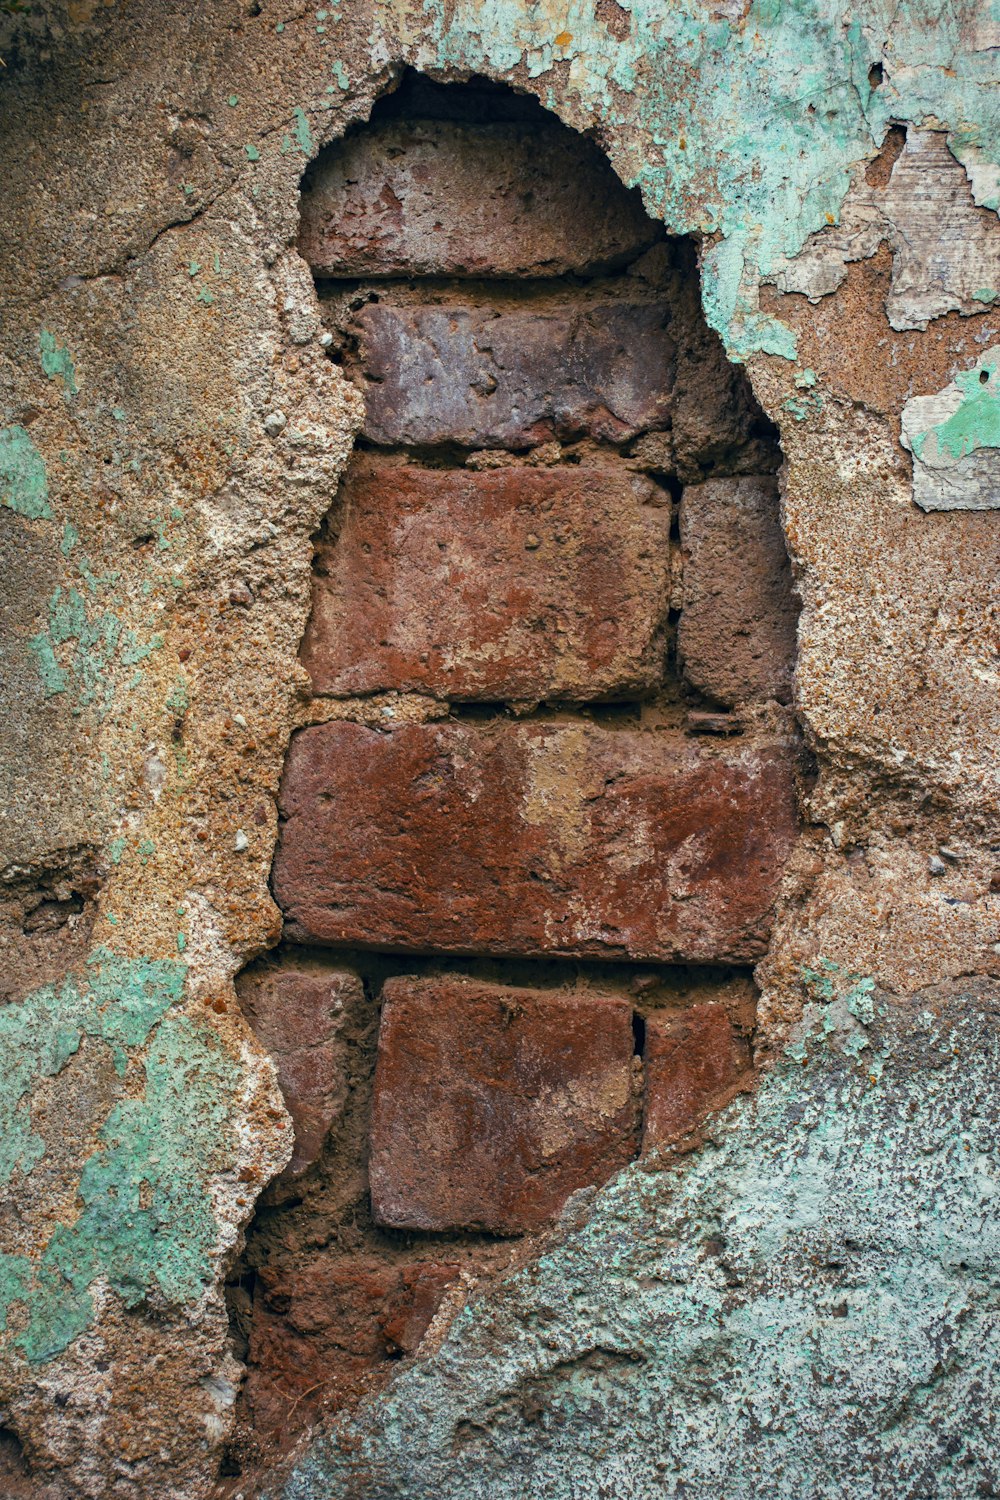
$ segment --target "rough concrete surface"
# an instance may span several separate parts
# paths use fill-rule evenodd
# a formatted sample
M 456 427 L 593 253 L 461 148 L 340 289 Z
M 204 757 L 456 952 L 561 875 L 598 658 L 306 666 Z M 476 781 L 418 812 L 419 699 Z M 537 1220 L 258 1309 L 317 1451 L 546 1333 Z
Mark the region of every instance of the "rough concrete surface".
M 504 1276 L 460 1283 L 428 1324 L 405 1304 L 394 1334 L 362 1309 L 361 1350 L 412 1356 L 338 1426 L 323 1420 L 258 1492 L 307 1497 L 703 1496 L 974 1497 L 998 1490 L 996 1175 L 1000 846 L 996 614 L 998 261 L 1000 21 L 980 0 L 778 4 L 589 0 L 354 0 L 350 3 L 31 0 L 1 10 L 0 620 L 5 631 L 0 726 L 3 1002 L 0 1018 L 0 1491 L 31 1500 L 200 1500 L 221 1483 L 245 1365 L 222 1295 L 262 1192 L 291 1159 L 292 1133 L 272 1063 L 237 1006 L 234 976 L 281 936 L 269 888 L 283 760 L 292 731 L 312 714 L 298 651 L 309 613 L 313 543 L 365 418 L 363 397 L 327 354 L 319 295 L 297 246 L 302 172 L 411 67 L 445 82 L 480 75 L 511 85 L 593 140 L 667 234 L 697 236 L 704 314 L 781 435 L 781 522 L 800 603 L 793 711 L 814 760 L 766 954 L 758 943 L 757 1092 L 726 1107 L 698 1150 L 646 1160 L 567 1208 L 559 1231 Z M 666 461 L 706 406 L 693 380 L 646 464 L 697 484 L 706 434 Z M 576 428 L 617 443 L 648 419 L 628 406 Z M 306 1359 L 329 1364 L 324 1329 Z M 628 373 L 626 329 L 612 351 Z

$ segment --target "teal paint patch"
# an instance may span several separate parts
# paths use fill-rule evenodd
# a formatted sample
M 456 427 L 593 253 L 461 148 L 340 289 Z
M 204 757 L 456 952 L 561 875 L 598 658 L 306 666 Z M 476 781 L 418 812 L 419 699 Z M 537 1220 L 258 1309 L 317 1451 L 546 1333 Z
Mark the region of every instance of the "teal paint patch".
M 73 361 L 66 346 L 59 345 L 55 337 L 50 331 L 42 329 L 39 335 L 39 346 L 40 360 L 43 371 L 49 379 L 62 379 L 66 396 L 75 396 L 78 392 Z
M 296 107 L 293 113 L 295 140 L 301 152 L 306 156 L 311 158 L 316 152 L 316 144 L 307 118 L 301 107 Z
M 115 666 L 132 666 L 146 659 L 164 643 L 158 633 L 143 641 L 131 630 L 122 631 L 120 618 L 111 611 L 96 608 L 78 588 L 58 586 L 48 601 L 46 628 L 31 638 L 29 644 L 35 655 L 47 697 L 72 689 L 79 707 L 95 706 L 102 717 L 110 708 L 116 685 Z M 96 577 L 90 570 L 84 557 L 76 564 L 92 595 L 115 582 L 113 577 Z
M 732 17 L 698 0 L 633 0 L 624 8 L 628 24 L 613 31 L 590 0 L 518 7 L 505 0 L 423 0 L 417 66 L 507 75 L 517 67 L 536 79 L 557 63 L 568 70 L 568 98 L 610 139 L 632 137 L 618 164 L 627 183 L 641 187 L 648 207 L 672 232 L 722 236 L 703 253 L 703 298 L 708 322 L 721 334 L 731 357 L 744 360 L 759 350 L 794 359 L 795 338 L 788 326 L 759 308 L 760 279 L 802 248 L 810 234 L 838 221 L 854 168 L 873 156 L 892 120 L 945 128 L 955 155 L 967 168 L 979 203 L 996 198 L 1000 157 L 1000 112 L 993 106 L 1000 77 L 1000 48 L 971 49 L 967 7 L 865 0 L 848 12 L 837 0 L 752 0 Z M 399 45 L 391 7 L 377 8 L 368 48 L 392 56 Z M 884 66 L 883 84 L 873 90 L 867 75 L 874 62 Z M 551 90 L 541 90 L 543 104 L 556 104 Z
M 0 1089 L 0 1181 L 9 1182 L 17 1171 L 26 1176 L 43 1156 L 46 1145 L 31 1123 L 32 1092 L 80 1053 L 79 1067 L 92 1066 L 81 1050 L 86 1038 L 108 1045 L 120 1078 L 130 1059 L 142 1068 L 141 1092 L 113 1103 L 97 1132 L 98 1149 L 83 1163 L 77 1195 L 80 1211 L 72 1224 L 58 1224 L 37 1260 L 0 1253 L 0 1329 L 8 1326 L 12 1307 L 21 1307 L 14 1343 L 32 1363 L 43 1363 L 60 1352 L 93 1322 L 92 1285 L 105 1280 L 129 1307 L 156 1293 L 177 1306 L 199 1298 L 211 1274 L 211 1253 L 219 1233 L 206 1183 L 229 1149 L 229 1119 L 240 1071 L 213 1030 L 173 1011 L 182 999 L 187 967 L 181 960 L 127 959 L 101 948 L 88 959 L 85 979 L 70 978 L 0 1012 L 0 1047 L 6 1062 Z
M 1000 381 L 997 377 L 997 354 L 985 358 L 973 370 L 959 373 L 954 383 L 960 398 L 955 408 L 945 419 L 929 430 L 915 434 L 912 450 L 917 457 L 924 458 L 929 443 L 937 453 L 945 453 L 958 460 L 981 448 L 995 448 L 1000 446 Z
M 349 86 L 349 73 L 345 64 L 340 60 L 336 60 L 331 66 L 331 72 L 335 80 L 338 87 L 342 90 L 346 91 Z
M 935 1500 L 968 1500 L 992 1486 L 996 1468 L 995 1415 L 1000 1394 L 1000 1220 L 995 1209 L 1000 1170 L 1000 985 L 985 979 L 942 987 L 908 1002 L 892 1002 L 864 978 L 817 964 L 798 1042 L 803 1061 L 787 1059 L 761 1080 L 757 1095 L 730 1106 L 699 1153 L 634 1164 L 587 1203 L 581 1199 L 540 1258 L 498 1282 L 457 1316 L 438 1351 L 418 1360 L 356 1415 L 314 1438 L 274 1500 L 413 1500 L 418 1495 L 447 1500 L 635 1500 L 684 1495 L 689 1500 L 871 1500 L 871 1496 L 934 1495 Z
M 63 537 L 60 545 L 60 549 L 64 557 L 68 557 L 71 552 L 79 540 L 79 534 L 73 523 L 67 520 L 64 525 Z
M 260 160 L 260 152 L 258 148 L 251 144 L 247 144 L 244 149 L 247 157 L 250 162 L 256 162 Z
M 17 424 L 0 430 L 0 503 L 29 519 L 52 519 L 45 463 L 25 428 Z
M 31 1363 L 44 1363 L 65 1349 L 93 1320 L 90 1286 L 101 1276 L 130 1308 L 157 1292 L 174 1306 L 196 1302 L 211 1278 L 211 1253 L 219 1231 L 206 1187 L 207 1177 L 218 1167 L 228 1138 L 227 1118 L 237 1083 L 237 1068 L 213 1031 L 182 1016 L 165 1019 L 151 1040 L 145 1063 L 145 1088 L 142 1098 L 124 1100 L 113 1108 L 100 1132 L 101 1147 L 84 1165 L 79 1190 L 83 1208 L 73 1226 L 58 1226 L 45 1249 L 28 1303 L 31 1316 L 17 1343 Z
M 7 1185 L 16 1169 L 25 1177 L 44 1153 L 44 1143 L 32 1128 L 29 1103 L 30 1092 L 39 1080 L 57 1075 L 79 1048 L 85 1034 L 116 1045 L 140 1047 L 163 1012 L 180 998 L 187 968 L 173 960 L 160 962 L 124 960 L 101 948 L 90 958 L 85 982 L 69 977 L 60 988 L 47 987 L 23 1002 L 0 1009 L 0 1054 L 5 1058 L 0 1093 L 0 1185 Z
M 1000 508 L 1000 378 L 1000 345 L 987 351 L 971 370 L 962 371 L 940 393 L 908 399 L 901 415 L 901 442 L 913 456 L 914 501 L 924 510 L 984 510 Z

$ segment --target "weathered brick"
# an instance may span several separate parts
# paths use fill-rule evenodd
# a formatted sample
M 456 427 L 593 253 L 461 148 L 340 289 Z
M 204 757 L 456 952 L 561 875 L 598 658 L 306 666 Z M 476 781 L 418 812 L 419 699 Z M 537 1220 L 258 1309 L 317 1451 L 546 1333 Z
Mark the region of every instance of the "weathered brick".
M 428 445 L 455 443 L 468 447 L 524 448 L 552 438 L 591 436 L 618 441 L 668 422 L 675 356 L 667 304 L 608 300 L 536 305 L 459 302 L 413 304 L 383 300 L 363 306 L 351 323 L 359 351 L 346 362 L 358 370 L 366 396 L 365 437 L 380 445 Z
M 694 1128 L 712 1107 L 727 1099 L 749 1070 L 751 1058 L 748 1042 L 736 1033 L 723 1005 L 707 1001 L 693 1006 L 680 1017 L 647 1017 L 644 1059 L 646 1095 L 643 1134 L 643 1150 L 675 1138 Z
M 293 1416 L 297 1427 L 306 1425 L 320 1407 L 333 1412 L 355 1401 L 395 1367 L 390 1361 L 415 1349 L 449 1284 L 460 1274 L 460 1265 L 431 1261 L 396 1264 L 361 1258 L 333 1258 L 325 1251 L 302 1266 L 267 1265 L 257 1275 L 250 1333 L 247 1394 L 258 1432 L 281 1437 Z
M 777 484 L 771 476 L 712 480 L 683 490 L 679 525 L 684 563 L 683 604 L 678 640 L 684 673 L 693 685 L 718 702 L 729 706 L 752 697 L 788 698 L 795 658 L 797 610 L 780 521 Z
M 402 725 L 385 733 L 342 721 L 309 727 L 292 738 L 280 796 L 284 825 L 274 865 L 274 891 L 286 914 L 286 935 L 298 941 L 463 953 L 552 954 L 666 961 L 757 958 L 765 951 L 771 907 L 796 828 L 793 753 L 781 742 L 759 747 L 580 724 L 494 722 L 490 724 L 451 723 Z
M 318 552 L 312 614 L 302 655 L 317 693 L 353 694 L 385 689 L 414 689 L 453 699 L 597 699 L 638 693 L 656 684 L 662 672 L 662 626 L 669 599 L 670 508 L 663 491 L 645 477 L 609 467 L 505 468 L 483 472 L 425 469 L 363 455 L 356 457 L 340 490 L 338 535 Z
M 638 191 L 625 189 L 600 151 L 556 125 L 547 129 L 518 123 L 476 124 L 418 120 L 377 125 L 326 150 L 304 182 L 299 248 L 317 276 L 550 276 L 608 269 L 638 255 L 656 237 L 657 227 L 644 211 Z
M 238 985 L 241 1006 L 260 1043 L 273 1059 L 285 1103 L 293 1122 L 295 1136 L 292 1160 L 278 1182 L 297 1176 L 317 1159 L 329 1130 L 343 1110 L 348 1093 L 347 1050 L 343 1032 L 352 1015 L 364 1007 L 362 979 L 352 970 L 305 970 L 265 963 L 243 972 Z
M 475 1229 L 509 1234 L 534 1229 L 553 1218 L 573 1190 L 605 1180 L 635 1155 L 638 1122 L 631 1009 L 625 1001 L 591 995 L 510 988 L 451 977 L 390 980 L 385 984 L 373 1107 L 370 1172 L 373 1213 L 385 1225 L 426 1230 Z

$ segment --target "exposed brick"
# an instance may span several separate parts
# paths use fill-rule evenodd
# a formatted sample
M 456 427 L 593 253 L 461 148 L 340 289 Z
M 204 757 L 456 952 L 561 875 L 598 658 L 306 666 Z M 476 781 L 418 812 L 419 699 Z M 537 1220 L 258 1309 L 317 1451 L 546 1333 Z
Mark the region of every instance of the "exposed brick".
M 646 1098 L 643 1135 L 644 1150 L 694 1129 L 711 1107 L 727 1099 L 751 1065 L 749 1044 L 735 1032 L 725 1008 L 716 1002 L 696 1003 L 681 1018 L 650 1016 L 646 1020 L 645 1069 Z
M 731 705 L 752 697 L 788 699 L 795 657 L 797 610 L 779 516 L 777 483 L 770 477 L 717 479 L 683 490 L 679 524 L 684 562 L 683 608 L 677 641 L 685 675 L 694 686 L 720 703 Z
M 515 123 L 462 125 L 449 121 L 388 122 L 347 139 L 324 152 L 304 182 L 299 247 L 317 276 L 549 276 L 606 269 L 635 256 L 655 239 L 657 227 L 644 211 L 638 191 L 625 189 L 600 151 L 557 125 L 547 128 Z
M 585 725 L 499 722 L 488 724 L 453 723 L 402 725 L 385 733 L 338 721 L 306 728 L 292 739 L 280 795 L 284 824 L 274 866 L 274 888 L 292 940 L 459 953 L 548 954 L 657 960 L 752 959 L 764 953 L 781 868 L 794 840 L 796 820 L 792 751 L 783 742 L 760 746 Z
M 329 1130 L 343 1110 L 348 1093 L 346 1045 L 343 1036 L 345 1021 L 365 1005 L 361 978 L 350 969 L 311 972 L 264 963 L 244 972 L 239 981 L 239 1003 L 262 1045 L 274 1061 L 282 1094 L 294 1125 L 295 1139 L 292 1161 L 279 1180 L 297 1176 L 317 1159 Z
M 429 445 L 452 443 L 475 448 L 496 446 L 522 448 L 551 439 L 589 435 L 618 441 L 668 422 L 676 350 L 669 332 L 670 312 L 665 304 L 612 300 L 537 305 L 452 302 L 425 305 L 383 300 L 362 307 L 351 324 L 359 345 L 356 363 L 366 393 L 365 437 L 380 445 Z
M 418 1262 L 402 1266 L 398 1292 L 385 1303 L 379 1317 L 379 1328 L 389 1355 L 408 1354 L 416 1350 L 436 1313 L 445 1293 L 458 1277 L 461 1268 L 453 1263 Z
M 416 689 L 452 699 L 605 698 L 640 692 L 658 683 L 662 670 L 662 625 L 669 598 L 670 507 L 663 490 L 642 476 L 611 467 L 505 468 L 482 472 L 425 469 L 363 455 L 356 457 L 341 488 L 339 534 L 319 549 L 312 613 L 302 656 L 318 693 L 353 694 L 385 689 Z
M 247 1395 L 258 1432 L 281 1436 L 292 1420 L 301 1429 L 321 1406 L 333 1412 L 355 1401 L 393 1368 L 390 1359 L 416 1348 L 448 1285 L 459 1275 L 460 1265 L 429 1261 L 395 1264 L 368 1259 L 334 1259 L 324 1252 L 302 1267 L 269 1266 L 258 1272 L 250 1332 Z
M 373 1211 L 378 1220 L 390 1226 L 428 1230 L 471 1228 L 508 1234 L 533 1229 L 553 1219 L 571 1192 L 606 1179 L 635 1155 L 637 1123 L 631 1008 L 625 1001 L 600 996 L 526 990 L 447 977 L 391 980 L 385 984 L 373 1107 L 370 1172 Z

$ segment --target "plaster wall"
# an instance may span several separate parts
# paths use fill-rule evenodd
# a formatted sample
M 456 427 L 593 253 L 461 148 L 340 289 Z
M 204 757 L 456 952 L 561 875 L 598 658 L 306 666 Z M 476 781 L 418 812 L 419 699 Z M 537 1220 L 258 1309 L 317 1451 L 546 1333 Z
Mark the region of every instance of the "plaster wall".
M 705 312 L 782 434 L 782 521 L 802 603 L 794 704 L 817 768 L 760 983 L 762 1083 L 698 1154 L 630 1168 L 598 1197 L 573 1202 L 543 1260 L 438 1321 L 415 1365 L 344 1434 L 307 1444 L 273 1494 L 458 1495 L 980 1495 L 995 1489 L 997 1258 L 989 1206 L 996 1179 L 997 775 L 998 234 L 1000 14 L 983 3 L 681 3 L 339 3 L 116 4 L 69 0 L 0 19 L 4 304 L 0 346 L 0 543 L 5 558 L 2 871 L 5 892 L 0 1259 L 1 1385 L 12 1496 L 208 1495 L 231 1424 L 240 1371 L 229 1350 L 221 1287 L 262 1187 L 290 1158 L 291 1136 L 274 1075 L 234 1003 L 233 975 L 278 937 L 268 886 L 282 758 L 307 696 L 296 654 L 308 614 L 311 544 L 362 419 L 358 396 L 326 357 L 313 279 L 294 247 L 302 170 L 410 65 L 444 80 L 479 74 L 514 84 L 596 141 L 669 232 L 699 238 Z M 39 891 L 68 917 L 43 937 L 25 937 L 24 912 Z

